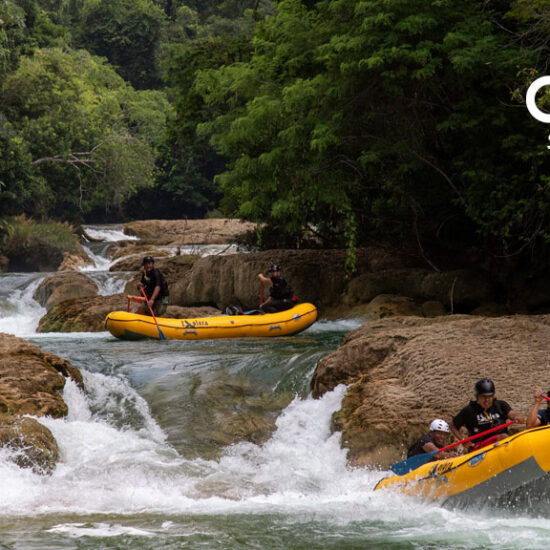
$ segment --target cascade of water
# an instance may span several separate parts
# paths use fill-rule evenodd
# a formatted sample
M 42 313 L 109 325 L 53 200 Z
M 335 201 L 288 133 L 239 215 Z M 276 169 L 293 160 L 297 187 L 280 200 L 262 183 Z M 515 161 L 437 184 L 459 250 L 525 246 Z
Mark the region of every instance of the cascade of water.
M 42 273 L 7 273 L 0 276 L 0 332 L 11 334 L 23 337 L 35 334 L 39 320 L 47 312 L 33 297 L 34 293 L 46 274 Z

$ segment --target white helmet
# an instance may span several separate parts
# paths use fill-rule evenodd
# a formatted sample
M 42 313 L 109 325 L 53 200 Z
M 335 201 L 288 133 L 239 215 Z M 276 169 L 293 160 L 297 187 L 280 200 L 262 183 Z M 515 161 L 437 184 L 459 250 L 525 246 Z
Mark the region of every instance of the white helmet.
M 436 419 L 431 422 L 429 429 L 431 431 L 440 431 L 448 433 L 450 433 L 450 429 L 448 423 L 445 421 L 441 419 Z

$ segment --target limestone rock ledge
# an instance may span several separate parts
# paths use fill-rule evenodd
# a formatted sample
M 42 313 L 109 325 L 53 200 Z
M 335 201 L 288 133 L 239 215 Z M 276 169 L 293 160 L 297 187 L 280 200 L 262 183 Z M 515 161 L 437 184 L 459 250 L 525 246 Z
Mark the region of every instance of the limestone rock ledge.
M 506 400 L 518 412 L 526 415 L 533 403 L 532 396 L 535 386 L 550 387 L 550 377 L 548 373 L 548 347 L 550 340 L 550 315 L 529 316 L 523 315 L 493 318 L 458 315 L 434 318 L 396 317 L 370 322 L 347 334 L 340 348 L 328 355 L 317 365 L 311 384 L 313 395 L 318 397 L 342 383 L 349 386 L 340 410 L 333 417 L 334 428 L 342 431 L 342 445 L 349 449 L 348 458 L 352 464 L 387 467 L 404 456 L 409 445 L 426 431 L 430 421 L 437 416 L 449 421 L 473 396 L 474 383 L 485 376 L 494 380 L 498 398 Z
M 15 336 L 0 333 L 0 355 L 3 359 L 0 363 L 0 446 L 9 447 L 13 452 L 13 460 L 22 467 L 30 467 L 38 473 L 49 473 L 54 469 L 59 457 L 59 451 L 55 439 L 49 430 L 34 418 L 29 418 L 24 415 L 40 416 L 63 417 L 68 413 L 68 408 L 61 395 L 67 377 L 75 381 L 79 386 L 83 385 L 82 375 L 78 369 L 65 360 L 42 350 L 37 346 Z

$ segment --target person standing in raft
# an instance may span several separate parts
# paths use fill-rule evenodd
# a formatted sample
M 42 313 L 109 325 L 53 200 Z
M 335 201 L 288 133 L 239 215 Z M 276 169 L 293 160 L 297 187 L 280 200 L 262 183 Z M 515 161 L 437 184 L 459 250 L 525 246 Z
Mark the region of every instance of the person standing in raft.
M 509 420 L 524 424 L 526 418 L 515 412 L 507 402 L 495 398 L 495 385 L 490 379 L 482 379 L 475 383 L 475 392 L 476 400 L 472 401 L 453 418 L 450 427 L 451 431 L 457 439 L 464 439 L 459 431 L 462 426 L 466 427 L 469 436 L 475 435 L 505 423 Z M 508 429 L 504 427 L 501 431 L 494 432 L 473 441 L 466 443 L 465 447 L 470 451 L 484 447 L 508 436 Z
M 160 271 L 154 267 L 154 258 L 150 256 L 146 256 L 142 261 L 143 269 L 141 279 L 137 286 L 139 292 L 143 289 L 148 300 L 150 306 L 155 316 L 162 316 L 165 312 L 167 308 L 169 292 L 167 283 Z M 149 308 L 145 302 L 138 307 L 137 313 L 144 315 L 151 315 Z
M 419 438 L 409 449 L 407 454 L 407 458 L 418 455 L 431 452 L 436 451 L 446 446 L 448 437 L 450 433 L 450 429 L 448 423 L 441 419 L 434 419 L 430 424 L 428 433 Z M 432 460 L 439 460 L 458 456 L 456 452 L 443 451 L 443 452 L 435 454 Z
M 543 392 L 541 388 L 537 387 L 534 392 L 534 404 L 528 414 L 526 422 L 527 429 L 550 424 L 550 403 L 547 401 L 547 408 L 541 408 L 541 404 L 544 399 L 542 396 Z
M 287 310 L 291 308 L 296 304 L 298 300 L 293 294 L 293 290 L 289 283 L 280 274 L 280 267 L 277 265 L 271 265 L 267 272 L 269 277 L 264 276 L 261 272 L 258 276 L 262 284 L 267 283 L 271 285 L 269 298 L 259 306 L 264 313 L 274 313 Z

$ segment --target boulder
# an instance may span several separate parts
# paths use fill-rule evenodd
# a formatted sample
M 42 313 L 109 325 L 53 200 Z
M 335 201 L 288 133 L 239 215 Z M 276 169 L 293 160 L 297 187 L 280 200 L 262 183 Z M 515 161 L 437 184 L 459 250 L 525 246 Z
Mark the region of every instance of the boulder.
M 48 310 L 58 303 L 68 299 L 96 296 L 98 293 L 97 285 L 88 277 L 82 273 L 78 272 L 66 271 L 68 272 L 60 272 L 45 278 L 39 285 L 34 293 L 33 298 Z
M 51 473 L 60 456 L 57 444 L 50 430 L 33 418 L 23 417 L 23 415 L 62 417 L 69 411 L 61 396 L 66 378 L 71 378 L 82 388 L 83 382 L 81 372 L 67 361 L 52 354 L 45 352 L 38 347 L 12 335 L 0 334 L 0 354 L 2 358 L 0 365 L 0 446 L 9 447 L 13 452 L 13 460 L 22 467 L 30 467 L 38 473 Z
M 445 315 L 447 314 L 445 307 L 442 303 L 435 300 L 429 300 L 421 304 L 422 316 L 427 317 L 435 317 Z
M 59 459 L 59 449 L 56 441 L 51 431 L 35 419 L 28 417 L 16 417 L 0 414 L 0 446 L 10 448 L 14 453 L 13 460 L 19 467 L 32 468 L 36 474 L 51 474 Z
M 272 250 L 247 254 L 236 254 L 221 256 L 209 256 L 197 259 L 193 264 L 188 277 L 188 282 L 182 292 L 181 303 L 187 305 L 214 305 L 221 309 L 230 304 L 239 304 L 245 309 L 251 309 L 258 306 L 260 298 L 260 287 L 258 273 L 264 273 L 271 264 L 279 264 L 282 268 L 282 276 L 286 278 L 292 286 L 295 293 L 302 302 L 312 302 L 323 312 L 327 307 L 340 303 L 342 294 L 349 280 L 345 269 L 346 253 L 342 250 Z M 357 261 L 358 269 L 363 270 L 368 267 L 370 258 L 369 250 L 357 250 Z M 265 300 L 269 294 L 269 285 L 264 285 L 263 292 Z
M 0 355 L 2 359 L 0 370 L 0 413 L 22 415 L 51 416 L 57 418 L 67 415 L 67 407 L 62 398 L 61 393 L 65 384 L 65 377 L 69 377 L 82 386 L 82 378 L 80 372 L 67 361 L 49 353 L 43 351 L 38 347 L 14 336 L 0 334 Z
M 363 317 L 369 320 L 381 319 L 386 317 L 401 316 L 423 316 L 422 306 L 414 301 L 413 299 L 401 296 L 383 294 L 374 298 L 367 306 L 363 308 Z
M 99 332 L 105 330 L 104 325 L 105 316 L 110 312 L 119 310 L 126 311 L 127 307 L 127 294 L 117 294 L 109 296 L 100 296 L 84 298 L 75 298 L 63 301 L 55 305 L 48 310 L 47 314 L 40 319 L 37 332 Z
M 376 465 L 386 468 L 392 463 L 403 458 L 407 449 L 415 439 L 427 431 L 427 427 L 433 418 L 440 417 L 449 421 L 473 396 L 474 383 L 485 376 L 495 381 L 498 398 L 508 401 L 516 411 L 526 415 L 532 404 L 532 394 L 535 387 L 547 384 L 548 342 L 550 338 L 550 316 L 513 316 L 494 318 L 461 315 L 432 318 L 398 317 L 370 322 L 347 334 L 340 348 L 319 361 L 311 382 L 313 395 L 317 397 L 339 384 L 350 385 L 340 411 L 335 415 L 334 426 L 342 430 L 342 444 L 349 449 L 349 459 L 353 464 Z
M 491 299 L 494 293 L 491 281 L 484 275 L 476 271 L 463 269 L 444 272 L 438 272 L 416 267 L 403 268 L 378 271 L 368 271 L 358 274 L 351 279 L 342 297 L 342 302 L 350 307 L 362 303 L 367 303 L 379 295 L 390 294 L 405 296 L 416 300 L 429 301 L 438 301 L 450 310 L 469 312 L 474 308 Z
M 58 271 L 77 271 L 81 268 L 87 266 L 92 265 L 93 263 L 90 257 L 86 252 L 81 244 L 77 244 L 74 250 L 70 251 L 65 251 L 63 254 L 63 259 L 61 263 L 58 268 Z

